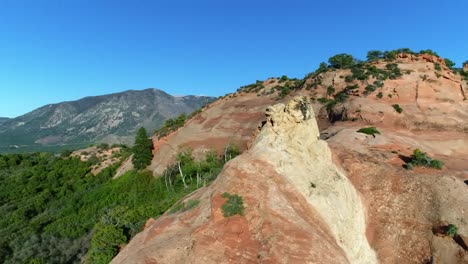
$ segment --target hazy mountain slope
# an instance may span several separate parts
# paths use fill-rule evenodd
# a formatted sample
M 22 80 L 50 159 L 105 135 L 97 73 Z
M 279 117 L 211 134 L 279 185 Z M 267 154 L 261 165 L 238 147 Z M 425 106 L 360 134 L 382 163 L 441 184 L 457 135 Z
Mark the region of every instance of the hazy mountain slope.
M 134 133 L 138 127 L 143 126 L 151 132 L 162 124 L 165 119 L 173 117 L 183 113 L 191 113 L 210 101 L 211 97 L 195 96 L 189 96 L 175 97 L 155 88 L 138 91 L 129 91 L 107 95 L 88 97 L 75 101 L 46 105 L 22 116 L 4 121 L 0 123 L 0 146 L 16 145 L 20 146 L 73 144 L 90 143 L 101 141 L 116 143 L 130 143 Z
M 0 118 L 0 124 L 8 120 L 9 120 L 9 118 L 1 117 Z

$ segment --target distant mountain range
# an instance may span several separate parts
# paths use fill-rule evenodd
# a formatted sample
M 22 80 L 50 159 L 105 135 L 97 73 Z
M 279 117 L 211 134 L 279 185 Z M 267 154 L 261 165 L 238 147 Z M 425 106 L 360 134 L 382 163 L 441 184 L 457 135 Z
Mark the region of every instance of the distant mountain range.
M 203 96 L 172 96 L 158 89 L 147 89 L 145 90 L 134 90 L 99 96 L 86 97 L 78 100 L 47 105 L 21 116 L 14 118 L 0 118 L 0 152 L 14 149 L 27 151 L 51 148 L 76 148 L 99 142 L 128 144 L 132 142 L 137 129 L 143 125 L 151 134 L 155 128 L 159 128 L 166 119 L 174 117 L 184 113 L 189 114 L 211 101 L 215 98 Z

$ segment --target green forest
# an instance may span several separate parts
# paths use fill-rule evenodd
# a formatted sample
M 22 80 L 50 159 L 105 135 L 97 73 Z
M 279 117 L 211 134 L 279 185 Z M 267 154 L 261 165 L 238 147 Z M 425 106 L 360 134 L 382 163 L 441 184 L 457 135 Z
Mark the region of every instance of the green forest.
M 97 175 L 91 175 L 90 170 L 91 164 L 72 157 L 60 157 L 49 153 L 15 154 L 0 155 L 0 263 L 79 263 L 85 260 L 88 263 L 107 263 L 118 253 L 119 247 L 126 243 L 141 230 L 148 218 L 157 217 L 169 209 L 183 197 L 213 180 L 221 170 L 225 161 L 239 153 L 236 147 L 228 147 L 226 152 L 229 158 L 217 156 L 214 152 L 210 152 L 200 161 L 195 161 L 190 151 L 180 153 L 175 164 L 167 169 L 163 176 L 155 177 L 148 171 L 131 171 L 116 179 L 111 179 L 119 164 L 114 165 L 105 169 Z

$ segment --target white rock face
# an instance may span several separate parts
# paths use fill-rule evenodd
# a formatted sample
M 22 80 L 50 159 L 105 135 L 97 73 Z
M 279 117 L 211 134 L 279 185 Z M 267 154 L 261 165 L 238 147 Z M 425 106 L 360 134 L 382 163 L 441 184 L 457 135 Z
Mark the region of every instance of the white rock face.
M 345 252 L 350 263 L 363 264 L 377 263 L 376 254 L 370 246 L 365 235 L 366 228 L 365 215 L 365 210 L 361 201 L 359 194 L 345 175 L 333 164 L 330 150 L 326 142 L 319 139 L 319 131 L 312 108 L 306 99 L 298 97 L 290 101 L 287 105 L 277 104 L 267 109 L 267 122 L 260 133 L 249 151 L 255 156 L 267 161 L 297 189 L 317 211 L 328 225 L 335 237 L 337 243 Z

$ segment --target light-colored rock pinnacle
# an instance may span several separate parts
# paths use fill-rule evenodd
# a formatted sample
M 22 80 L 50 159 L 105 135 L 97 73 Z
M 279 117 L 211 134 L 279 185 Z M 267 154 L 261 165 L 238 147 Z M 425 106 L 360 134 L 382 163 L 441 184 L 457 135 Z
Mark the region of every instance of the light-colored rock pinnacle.
M 250 151 L 252 155 L 268 162 L 298 190 L 314 208 L 328 225 L 336 239 L 337 243 L 342 247 L 351 263 L 377 263 L 376 257 L 365 236 L 365 212 L 358 193 L 350 181 L 336 167 L 332 162 L 330 149 L 325 141 L 319 139 L 319 130 L 313 112 L 306 98 L 297 97 L 285 104 L 278 104 L 267 108 L 267 122 L 255 141 Z

